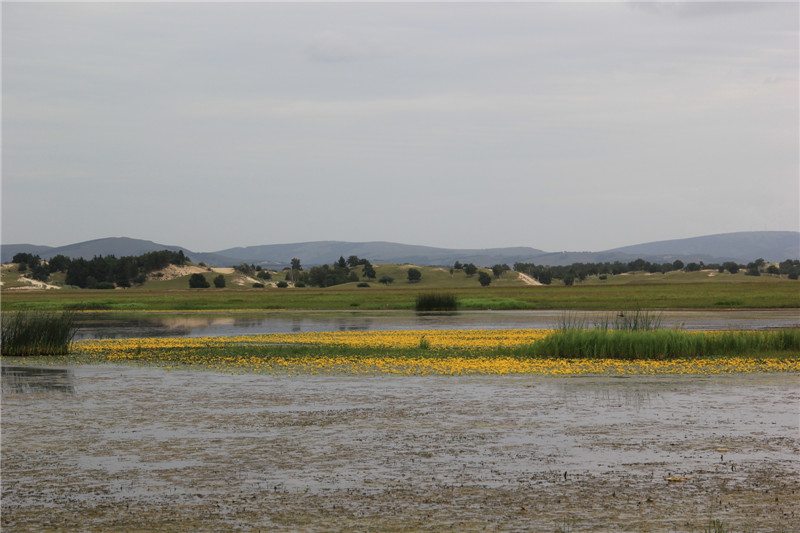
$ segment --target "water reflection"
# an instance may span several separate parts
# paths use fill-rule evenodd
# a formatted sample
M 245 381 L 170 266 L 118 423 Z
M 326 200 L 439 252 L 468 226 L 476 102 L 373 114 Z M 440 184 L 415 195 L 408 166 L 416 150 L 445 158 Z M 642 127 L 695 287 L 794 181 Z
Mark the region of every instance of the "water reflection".
M 56 392 L 74 394 L 73 375 L 73 370 L 17 366 L 2 366 L 2 394 L 23 394 L 43 392 Z
M 79 318 L 76 339 L 150 337 L 188 337 L 244 335 L 297 332 L 441 329 L 532 329 L 553 328 L 558 322 L 564 311 L 550 310 L 546 311 L 469 311 L 441 314 L 418 314 L 411 312 L 341 312 L 185 313 L 147 313 L 122 315 L 111 313 L 93 313 Z M 752 311 L 666 311 L 660 314 L 663 327 L 695 330 L 755 329 L 796 327 L 800 326 L 800 318 L 795 310 Z M 596 312 L 572 312 L 584 315 L 590 323 Z

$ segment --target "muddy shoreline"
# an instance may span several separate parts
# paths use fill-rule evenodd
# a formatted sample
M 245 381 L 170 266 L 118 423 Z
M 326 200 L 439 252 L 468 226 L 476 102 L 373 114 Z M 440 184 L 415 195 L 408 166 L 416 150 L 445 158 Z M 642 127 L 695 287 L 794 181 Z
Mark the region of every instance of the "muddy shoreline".
M 2 403 L 2 531 L 218 531 L 222 530 L 267 531 L 701 531 L 715 518 L 734 531 L 799 531 L 800 523 L 800 375 L 756 374 L 721 376 L 544 377 L 540 376 L 291 376 L 235 375 L 101 365 L 60 368 L 48 373 L 4 372 Z

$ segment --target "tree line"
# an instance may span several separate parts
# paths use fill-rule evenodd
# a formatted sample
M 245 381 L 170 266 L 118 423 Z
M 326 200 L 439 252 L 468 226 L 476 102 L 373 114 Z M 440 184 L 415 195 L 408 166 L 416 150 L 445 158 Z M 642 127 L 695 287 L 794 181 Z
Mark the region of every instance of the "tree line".
M 375 280 L 377 273 L 369 260 L 352 255 L 346 259 L 342 256 L 330 265 L 326 264 L 314 266 L 304 271 L 299 259 L 293 257 L 290 268 L 285 269 L 285 280 L 294 282 L 299 287 L 307 285 L 319 287 L 328 287 L 351 282 L 358 282 L 363 279 L 370 280 Z M 356 270 L 357 267 L 362 267 L 360 275 Z M 382 277 L 381 282 L 387 283 Z
M 188 259 L 182 251 L 161 250 L 146 253 L 139 256 L 124 256 L 118 258 L 114 255 L 96 256 L 89 260 L 82 258 L 73 259 L 60 254 L 53 257 L 48 261 L 43 261 L 40 256 L 28 253 L 17 253 L 11 261 L 19 264 L 19 271 L 24 272 L 30 270 L 32 278 L 44 282 L 48 281 L 52 273 L 61 272 L 66 273 L 65 284 L 85 288 L 100 288 L 129 287 L 135 284 L 143 284 L 146 280 L 147 274 L 165 268 L 170 264 L 181 266 L 187 263 Z
M 762 257 L 746 264 L 741 264 L 734 262 L 725 262 L 721 264 L 705 264 L 701 261 L 685 264 L 680 259 L 670 263 L 653 263 L 640 258 L 631 262 L 575 263 L 564 266 L 537 265 L 533 263 L 526 263 L 518 262 L 514 264 L 514 270 L 528 275 L 545 285 L 551 284 L 553 280 L 560 280 L 566 285 L 572 285 L 576 281 L 583 281 L 586 277 L 596 275 L 603 279 L 609 275 L 617 275 L 637 271 L 642 271 L 650 273 L 666 273 L 672 271 L 683 271 L 688 272 L 704 270 L 716 270 L 720 273 L 727 271 L 733 274 L 743 271 L 746 275 L 759 276 L 763 273 L 775 275 L 785 275 L 790 279 L 797 280 L 800 275 L 800 260 L 794 260 L 788 259 L 776 265 L 767 265 Z

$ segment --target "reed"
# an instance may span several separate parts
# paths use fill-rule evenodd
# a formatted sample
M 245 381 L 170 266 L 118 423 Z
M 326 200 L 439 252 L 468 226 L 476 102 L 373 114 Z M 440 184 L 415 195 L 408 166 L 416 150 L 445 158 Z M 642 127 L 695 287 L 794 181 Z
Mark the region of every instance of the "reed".
M 660 329 L 648 331 L 639 330 L 575 329 L 558 330 L 531 345 L 531 351 L 538 356 L 570 358 L 650 359 L 691 358 L 726 355 L 752 355 L 779 352 L 800 352 L 800 329 L 795 328 L 787 330 L 767 331 L 738 331 L 703 333 Z
M 449 312 L 457 310 L 458 306 L 458 301 L 455 295 L 451 293 L 432 292 L 430 293 L 422 293 L 416 296 L 415 308 L 417 312 Z
M 11 314 L 5 312 L 2 317 L 1 351 L 3 356 L 63 355 L 69 353 L 70 346 L 75 335 L 74 316 L 73 312 L 63 312 L 22 311 Z

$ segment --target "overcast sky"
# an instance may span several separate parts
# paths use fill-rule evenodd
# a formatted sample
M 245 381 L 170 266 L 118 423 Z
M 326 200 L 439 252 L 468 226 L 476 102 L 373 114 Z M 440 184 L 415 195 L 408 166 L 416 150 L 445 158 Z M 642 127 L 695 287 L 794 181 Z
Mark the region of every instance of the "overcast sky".
M 123 235 L 207 252 L 237 246 L 324 240 L 386 241 L 456 248 L 530 246 L 546 250 L 601 250 L 637 243 L 735 231 L 800 229 L 800 130 L 798 102 L 798 3 L 442 3 L 293 3 L 2 3 L 2 242 L 56 245 Z

